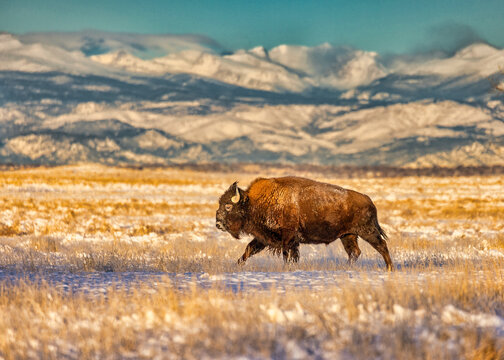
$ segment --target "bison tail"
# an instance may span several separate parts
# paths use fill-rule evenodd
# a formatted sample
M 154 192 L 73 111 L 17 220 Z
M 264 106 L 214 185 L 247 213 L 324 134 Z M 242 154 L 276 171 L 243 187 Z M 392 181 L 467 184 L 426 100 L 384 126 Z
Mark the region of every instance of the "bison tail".
M 375 223 L 377 230 L 378 228 L 379 233 L 382 238 L 382 239 L 387 240 L 388 240 L 388 237 L 384 230 L 382 229 L 377 220 L 376 221 L 376 225 Z

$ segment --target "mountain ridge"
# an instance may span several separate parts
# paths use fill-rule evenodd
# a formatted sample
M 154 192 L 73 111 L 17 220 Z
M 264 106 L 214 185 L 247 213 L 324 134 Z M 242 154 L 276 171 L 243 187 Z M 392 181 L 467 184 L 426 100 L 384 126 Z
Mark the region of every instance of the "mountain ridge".
M 499 165 L 503 163 L 504 135 L 504 110 L 503 95 L 492 91 L 488 77 L 499 73 L 498 63 L 504 63 L 504 51 L 484 44 L 473 44 L 461 49 L 451 57 L 426 60 L 392 61 L 386 66 L 376 53 L 324 44 L 313 47 L 281 45 L 269 50 L 261 47 L 229 53 L 218 50 L 217 42 L 197 37 L 167 37 L 167 46 L 161 47 L 162 35 L 155 38 L 99 33 L 86 43 L 85 34 L 73 34 L 48 41 L 41 35 L 30 38 L 8 34 L 0 34 L 0 163 L 41 164 L 66 164 L 76 162 L 92 162 L 113 165 L 165 165 L 189 162 L 270 162 L 307 163 L 342 166 L 347 164 L 416 167 L 428 166 Z M 141 39 L 147 39 L 141 53 L 157 56 L 143 59 L 128 52 Z M 94 42 L 105 44 L 102 54 L 84 53 L 81 47 Z M 131 68 L 140 65 L 145 67 L 141 72 Z

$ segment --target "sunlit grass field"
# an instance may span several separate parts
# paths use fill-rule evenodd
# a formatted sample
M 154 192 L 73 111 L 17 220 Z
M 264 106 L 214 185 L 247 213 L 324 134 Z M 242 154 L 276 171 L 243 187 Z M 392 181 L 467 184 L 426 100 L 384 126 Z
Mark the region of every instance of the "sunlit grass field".
M 504 359 L 504 178 L 500 176 L 363 178 L 341 179 L 335 174 L 275 169 L 258 172 L 223 173 L 172 169 L 123 169 L 94 166 L 77 166 L 0 171 L 0 333 L 0 358 L 44 358 L 293 359 Z M 235 264 L 250 238 L 238 241 L 214 228 L 218 197 L 236 180 L 244 188 L 257 176 L 279 176 L 288 174 L 309 177 L 367 193 L 376 204 L 381 225 L 389 235 L 388 245 L 397 271 L 387 274 L 381 256 L 363 241 L 358 241 L 363 253 L 355 265 L 349 267 L 340 241 L 327 245 L 302 245 L 300 263 L 284 265 L 281 259 L 265 252 L 249 259 L 243 267 Z M 69 279 L 98 279 L 91 290 L 82 289 Z M 231 279 L 240 279 L 240 288 L 229 286 Z M 102 281 L 108 274 L 116 276 L 113 283 Z M 120 281 L 141 276 L 140 281 Z M 250 283 L 259 283 L 259 287 L 246 287 Z

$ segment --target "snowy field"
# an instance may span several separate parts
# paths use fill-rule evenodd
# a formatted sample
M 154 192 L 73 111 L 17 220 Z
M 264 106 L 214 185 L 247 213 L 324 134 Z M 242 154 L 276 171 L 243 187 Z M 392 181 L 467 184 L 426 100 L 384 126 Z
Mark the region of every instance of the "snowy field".
M 455 359 L 495 359 L 504 358 L 504 179 L 500 176 L 439 178 L 427 177 L 338 179 L 337 174 L 295 173 L 368 193 L 377 206 L 380 223 L 389 236 L 389 247 L 397 272 L 386 273 L 381 256 L 361 240 L 362 255 L 354 266 L 348 266 L 340 240 L 330 245 L 301 245 L 301 262 L 287 265 L 279 258 L 265 252 L 250 258 L 243 267 L 235 264 L 250 238 L 236 240 L 214 228 L 218 197 L 236 180 L 244 188 L 257 176 L 277 176 L 288 170 L 268 169 L 269 173 L 210 173 L 173 169 L 131 170 L 82 165 L 75 167 L 45 168 L 0 172 L 0 330 L 0 358 L 57 358 L 286 359 L 402 359 L 406 358 Z

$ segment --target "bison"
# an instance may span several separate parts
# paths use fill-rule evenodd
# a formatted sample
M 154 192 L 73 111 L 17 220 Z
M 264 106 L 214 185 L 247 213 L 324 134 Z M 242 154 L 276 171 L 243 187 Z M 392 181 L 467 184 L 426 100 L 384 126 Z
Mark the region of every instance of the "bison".
M 239 258 L 238 263 L 242 263 L 252 256 L 267 248 L 278 254 L 282 254 L 285 262 L 297 262 L 299 258 L 299 244 L 328 244 L 340 238 L 351 264 L 356 261 L 361 252 L 356 239 L 360 236 L 382 255 L 388 270 L 393 270 L 393 266 L 386 242 L 387 236 L 378 223 L 376 207 L 367 195 L 338 186 L 298 177 L 281 177 L 279 178 L 256 178 L 245 191 L 239 188 L 236 181 L 219 199 L 219 208 L 216 213 L 216 227 L 238 239 L 241 234 L 251 234 L 254 238 L 247 246 L 243 255 Z

